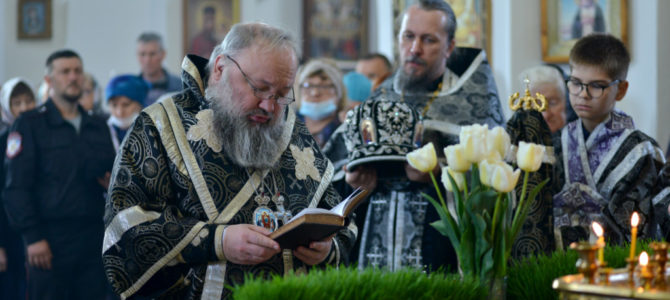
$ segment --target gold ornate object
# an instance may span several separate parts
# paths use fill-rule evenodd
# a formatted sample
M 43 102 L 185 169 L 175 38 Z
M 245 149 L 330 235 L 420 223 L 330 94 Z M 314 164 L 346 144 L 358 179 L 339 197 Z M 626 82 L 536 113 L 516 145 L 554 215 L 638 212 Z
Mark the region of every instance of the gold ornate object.
M 668 258 L 668 251 L 670 244 L 666 242 L 651 242 L 650 246 L 654 252 L 653 260 L 656 264 L 656 268 L 654 274 L 654 280 L 653 284 L 660 288 L 664 288 L 668 285 L 665 276 L 666 265 Z
M 600 278 L 599 280 L 601 285 L 609 286 L 610 284 L 610 275 L 614 269 L 603 267 L 607 264 L 603 264 L 599 270 L 598 271 Z
M 524 97 L 519 98 L 519 93 L 517 92 L 509 97 L 509 105 L 512 110 L 516 111 L 521 108 L 525 110 L 529 110 L 533 109 L 542 112 L 546 110 L 547 106 L 547 101 L 544 95 L 536 92 L 536 97 L 532 97 L 530 93 L 530 81 L 526 76 L 524 83 L 526 84 L 525 95 Z
M 601 279 L 600 282 L 594 284 L 588 283 L 584 280 L 585 275 L 581 274 L 568 275 L 553 280 L 552 287 L 559 292 L 559 299 L 568 300 L 623 299 L 670 299 L 670 289 L 668 286 L 648 285 L 646 283 L 651 281 L 658 272 L 658 266 L 652 271 L 648 269 L 646 273 L 640 268 L 640 283 L 643 286 L 636 286 L 634 277 L 630 274 L 638 275 L 629 270 L 635 270 L 637 265 L 637 259 L 627 259 L 628 267 L 624 268 L 611 270 L 599 270 L 600 274 L 606 273 L 609 274 L 609 283 Z M 666 269 L 664 273 L 670 272 L 670 270 Z
M 652 271 L 650 269 L 652 268 L 652 264 L 647 265 L 649 266 L 642 266 L 640 272 L 640 286 L 647 290 L 651 289 L 651 283 L 654 276 Z
M 570 248 L 575 250 L 579 253 L 579 258 L 577 261 L 576 266 L 579 272 L 583 275 L 583 279 L 587 280 L 589 284 L 595 284 L 595 276 L 598 266 L 596 260 L 596 252 L 599 247 L 598 245 L 594 245 L 584 241 L 577 243 L 572 243 Z

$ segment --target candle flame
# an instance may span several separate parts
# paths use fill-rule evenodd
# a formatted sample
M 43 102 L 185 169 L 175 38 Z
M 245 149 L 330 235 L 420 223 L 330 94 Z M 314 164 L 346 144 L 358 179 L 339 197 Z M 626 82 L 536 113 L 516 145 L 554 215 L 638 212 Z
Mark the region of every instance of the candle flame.
M 639 216 L 637 212 L 633 212 L 631 219 L 631 224 L 633 227 L 637 227 L 639 223 Z
M 639 262 L 640 266 L 646 266 L 648 263 L 648 255 L 645 250 L 640 254 L 639 258 Z
M 597 237 L 601 237 L 603 234 L 603 229 L 601 225 L 597 222 L 593 221 L 595 222 L 592 222 L 592 228 Z

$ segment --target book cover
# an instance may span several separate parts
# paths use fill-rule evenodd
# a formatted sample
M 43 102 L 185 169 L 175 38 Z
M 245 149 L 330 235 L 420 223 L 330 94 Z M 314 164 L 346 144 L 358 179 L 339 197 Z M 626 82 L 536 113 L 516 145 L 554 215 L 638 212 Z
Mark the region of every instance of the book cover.
M 308 246 L 310 242 L 322 240 L 334 234 L 345 227 L 346 223 L 346 219 L 366 198 L 369 192 L 363 189 L 356 189 L 353 193 L 339 204 L 330 210 L 319 208 L 307 208 L 303 210 L 281 227 L 268 236 L 277 241 L 282 249 L 294 249 L 300 246 Z

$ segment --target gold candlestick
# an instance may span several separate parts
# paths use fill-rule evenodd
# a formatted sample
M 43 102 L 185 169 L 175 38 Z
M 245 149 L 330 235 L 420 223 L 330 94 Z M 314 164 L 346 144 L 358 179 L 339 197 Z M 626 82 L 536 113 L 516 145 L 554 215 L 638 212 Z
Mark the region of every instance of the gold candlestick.
M 600 276 L 600 284 L 602 285 L 609 286 L 610 284 L 610 275 L 613 269 L 611 268 L 607 268 L 606 265 L 608 264 L 604 263 L 603 265 L 599 266 L 598 272 Z
M 596 261 L 596 250 L 600 247 L 597 245 L 593 245 L 587 242 L 583 241 L 578 243 L 572 243 L 570 248 L 577 251 L 579 255 L 579 259 L 577 261 L 576 266 L 579 272 L 583 275 L 584 279 L 588 281 L 589 284 L 595 284 L 595 275 L 598 268 Z
M 635 270 L 638 260 L 635 258 L 626 258 L 628 275 L 628 283 L 632 289 L 633 286 L 634 288 L 635 282 L 634 278 Z
M 640 271 L 640 279 L 641 286 L 645 289 L 650 289 L 651 287 L 651 281 L 653 277 L 653 273 L 650 270 L 649 263 L 649 259 L 647 254 L 644 250 L 640 255 L 639 259 Z
M 667 282 L 665 277 L 666 267 L 666 263 L 668 259 L 668 249 L 670 248 L 670 244 L 666 242 L 652 242 L 650 245 L 654 252 L 653 259 L 656 264 L 656 268 L 654 274 L 654 285 L 664 290 L 667 286 Z

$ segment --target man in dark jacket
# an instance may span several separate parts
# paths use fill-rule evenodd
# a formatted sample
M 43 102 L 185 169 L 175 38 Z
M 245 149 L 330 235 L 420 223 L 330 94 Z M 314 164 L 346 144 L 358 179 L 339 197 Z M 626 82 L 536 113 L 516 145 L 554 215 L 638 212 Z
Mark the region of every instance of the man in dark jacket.
M 21 234 L 26 245 L 26 257 L 28 264 L 28 293 L 30 299 L 100 299 L 104 297 L 106 288 L 99 246 L 102 240 L 103 228 L 104 193 L 115 154 L 108 128 L 103 120 L 87 114 L 78 104 L 84 79 L 82 62 L 78 54 L 70 50 L 59 50 L 50 55 L 46 62 L 47 72 L 45 79 L 53 90 L 50 99 L 43 105 L 20 116 L 13 125 L 7 140 L 6 162 L 7 174 L 4 193 L 5 205 L 11 226 Z

